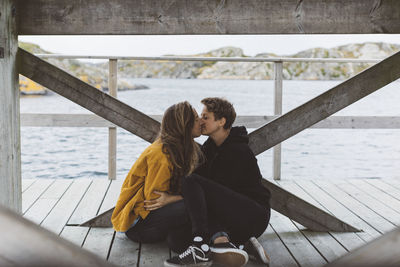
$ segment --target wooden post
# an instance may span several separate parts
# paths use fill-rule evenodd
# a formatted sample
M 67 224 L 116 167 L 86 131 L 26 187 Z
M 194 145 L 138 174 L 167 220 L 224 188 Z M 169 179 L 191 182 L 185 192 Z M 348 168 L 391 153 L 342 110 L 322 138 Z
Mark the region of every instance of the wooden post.
M 116 152 L 117 138 L 117 131 L 116 127 L 110 127 L 109 130 L 109 143 L 108 172 L 108 176 L 109 180 L 115 180 L 116 178 L 116 156 L 117 150 Z M 109 62 L 109 82 L 108 80 L 109 94 L 112 96 L 116 98 L 117 96 L 117 60 L 115 59 L 110 59 Z
M 282 89 L 283 63 L 281 62 L 275 62 L 274 65 L 275 84 L 274 85 L 274 115 L 281 115 L 282 113 Z M 273 147 L 273 176 L 274 180 L 280 180 L 281 178 L 281 143 L 280 143 Z
M 0 6 L 0 204 L 20 213 L 22 209 L 21 183 L 20 137 L 19 98 L 19 92 L 17 62 L 18 41 L 17 37 L 16 16 L 15 0 L 4 0 Z
M 88 251 L 83 249 L 68 241 L 24 218 L 5 208 L 0 206 L 0 227 L 6 230 L 2 232 L 0 240 L 0 261 L 7 266 L 53 266 L 64 267 L 68 266 L 75 267 L 83 266 L 104 267 L 111 267 L 116 266 Z

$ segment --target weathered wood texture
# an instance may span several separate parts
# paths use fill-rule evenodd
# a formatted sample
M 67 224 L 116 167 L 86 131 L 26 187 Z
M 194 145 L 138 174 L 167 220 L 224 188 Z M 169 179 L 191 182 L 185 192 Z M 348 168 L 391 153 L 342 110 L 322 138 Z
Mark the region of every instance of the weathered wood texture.
M 250 139 L 249 144 L 255 154 L 257 155 L 322 120 L 388 84 L 396 80 L 400 77 L 400 51 L 391 56 L 331 89 L 313 99 L 283 115 L 248 135 Z
M 117 149 L 117 131 L 116 127 L 110 127 L 109 130 L 109 153 L 108 160 L 109 158 L 108 167 L 108 176 L 110 180 L 115 180 L 116 178 L 117 169 L 116 165 Z M 113 97 L 117 98 L 117 60 L 113 59 L 109 59 L 109 79 L 108 84 L 109 90 L 109 94 Z
M 20 73 L 26 77 L 46 87 L 102 117 L 138 136 L 149 142 L 154 141 L 159 130 L 159 123 L 153 119 L 138 111 L 124 103 L 104 93 L 62 70 L 36 57 L 22 49 L 19 49 L 17 56 L 21 64 Z
M 0 206 L 0 227 L 8 230 L 2 232 L 0 243 L 0 256 L 8 262 L 13 263 L 9 266 L 115 266 L 90 253 L 46 230 L 8 210 Z
M 20 143 L 19 94 L 17 62 L 16 54 L 18 46 L 14 0 L 3 0 L 0 6 L 0 102 L 0 204 L 8 207 L 20 213 L 22 206 L 21 193 L 21 166 Z
M 144 114 L 113 98 L 46 62 L 21 49 L 20 48 L 18 55 L 21 65 L 21 74 L 64 96 L 90 110 L 102 117 L 131 132 L 139 136 L 148 141 L 153 141 L 157 134 L 159 127 L 159 123 Z M 312 230 L 321 230 L 326 229 L 334 231 L 356 231 L 355 228 L 324 212 L 267 180 L 263 180 L 263 184 L 273 192 L 273 198 L 277 198 L 271 202 L 271 207 L 301 224 Z M 302 210 L 298 211 L 299 207 L 303 207 L 307 210 Z
M 116 127 L 113 123 L 93 114 L 49 114 L 27 113 L 21 113 L 21 126 L 28 127 Z M 396 129 L 400 129 L 400 116 L 332 116 L 309 127 L 315 129 Z M 276 116 L 238 116 L 234 122 L 234 126 L 245 126 L 248 128 L 258 128 L 278 117 Z M 150 117 L 160 122 L 162 118 L 162 115 L 147 115 Z
M 283 63 L 281 62 L 275 62 L 274 65 L 274 115 L 279 117 L 282 113 L 283 95 L 282 96 L 283 82 Z M 277 144 L 273 149 L 273 176 L 274 180 L 280 180 L 281 178 L 281 144 Z
M 400 228 L 398 228 L 365 245 L 358 249 L 327 265 L 327 267 L 340 266 L 390 266 L 388 267 L 400 266 Z
M 349 33 L 400 33 L 400 2 L 396 0 L 379 1 L 373 0 L 310 0 L 306 1 L 286 0 L 277 1 L 269 0 L 228 1 L 222 0 L 216 1 L 204 0 L 192 1 L 180 0 L 162 1 L 152 0 L 147 1 L 135 0 L 131 1 L 117 0 L 112 1 L 100 0 L 81 1 L 77 0 L 64 1 L 56 0 L 18 0 L 19 34 L 23 35 L 54 34 L 179 34 L 275 34 L 324 33 L 328 34 Z
M 349 232 L 357 232 L 359 230 L 344 222 L 334 217 L 328 213 L 316 207 L 293 194 L 285 190 L 279 186 L 264 179 L 263 179 L 261 183 L 271 191 L 271 207 L 275 210 L 286 216 L 307 227 L 311 230 L 318 231 L 326 231 Z

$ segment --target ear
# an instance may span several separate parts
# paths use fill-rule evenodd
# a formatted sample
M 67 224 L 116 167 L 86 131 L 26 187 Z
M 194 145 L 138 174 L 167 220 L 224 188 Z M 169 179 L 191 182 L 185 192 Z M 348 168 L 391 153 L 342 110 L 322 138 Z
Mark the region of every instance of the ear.
M 224 117 L 223 117 L 219 120 L 219 124 L 221 127 L 225 127 L 224 126 L 226 122 L 226 118 Z

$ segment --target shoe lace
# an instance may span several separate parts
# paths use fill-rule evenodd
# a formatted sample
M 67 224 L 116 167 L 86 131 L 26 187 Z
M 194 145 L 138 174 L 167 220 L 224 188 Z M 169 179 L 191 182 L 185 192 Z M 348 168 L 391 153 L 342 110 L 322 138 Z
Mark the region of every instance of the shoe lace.
M 180 259 L 182 259 L 190 255 L 191 254 L 193 258 L 194 262 L 196 262 L 196 251 L 200 252 L 202 256 L 202 257 L 199 258 L 205 258 L 205 253 L 200 249 L 194 246 L 189 246 L 188 249 L 179 255 L 178 255 Z

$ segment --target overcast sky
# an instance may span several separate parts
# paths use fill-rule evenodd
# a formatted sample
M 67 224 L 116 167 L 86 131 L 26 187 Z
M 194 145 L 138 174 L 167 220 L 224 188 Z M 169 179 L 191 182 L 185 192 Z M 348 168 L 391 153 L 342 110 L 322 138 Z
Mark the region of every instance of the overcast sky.
M 132 56 L 159 56 L 168 54 L 183 55 L 188 55 L 200 53 L 226 46 L 233 46 L 242 48 L 247 56 L 253 56 L 259 53 L 268 52 L 276 53 L 278 55 L 290 55 L 309 48 L 320 47 L 328 48 L 351 43 L 376 42 L 386 42 L 400 45 L 400 34 L 381 34 L 369 35 L 361 34 L 359 35 L 189 35 L 137 36 L 25 36 L 19 36 L 19 41 L 30 42 L 40 45 L 44 49 L 50 52 L 55 53 L 82 55 Z

